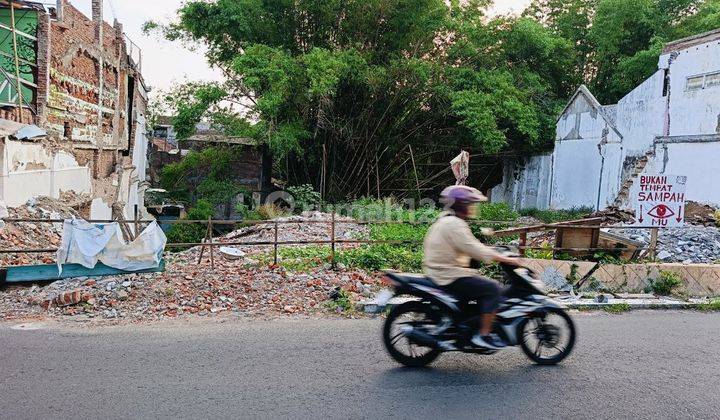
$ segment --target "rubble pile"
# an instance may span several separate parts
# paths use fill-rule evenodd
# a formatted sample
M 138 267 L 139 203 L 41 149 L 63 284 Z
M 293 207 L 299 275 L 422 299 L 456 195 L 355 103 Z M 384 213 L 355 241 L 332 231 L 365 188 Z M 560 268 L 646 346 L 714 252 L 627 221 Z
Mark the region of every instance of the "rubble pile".
M 676 228 L 660 229 L 658 237 L 657 259 L 666 262 L 699 263 L 715 263 L 720 261 L 720 228 L 687 225 L 683 228 Z M 629 228 L 620 230 L 613 230 L 613 232 L 624 235 L 634 240 L 648 244 L 650 240 L 650 229 L 635 229 Z
M 51 249 L 60 246 L 62 234 L 62 223 L 7 222 L 0 230 L 0 249 L 4 250 L 15 249 Z M 23 206 L 8 209 L 8 219 L 61 219 L 80 215 L 78 209 L 84 202 L 83 196 L 65 195 L 59 199 L 55 199 L 48 197 L 39 197 L 31 199 Z M 0 266 L 6 266 L 36 264 L 54 264 L 54 254 L 0 254 Z
M 717 226 L 717 222 L 715 214 L 717 209 L 711 206 L 690 201 L 687 201 L 685 207 L 685 221 L 690 224 L 704 226 Z
M 77 278 L 58 281 L 45 286 L 15 287 L 0 293 L 0 319 L 23 319 L 48 316 L 64 319 L 86 320 L 90 319 L 137 322 L 194 315 L 204 316 L 226 313 L 248 316 L 259 316 L 289 314 L 327 314 L 339 310 L 328 304 L 339 288 L 346 291 L 352 302 L 358 302 L 373 295 L 380 287 L 379 279 L 358 271 L 333 271 L 321 269 L 305 273 L 291 273 L 278 266 L 250 267 L 241 262 L 218 259 L 214 271 L 206 261 L 200 264 L 186 259 L 170 262 L 166 273 L 133 274 L 95 278 Z
M 275 225 L 274 221 L 278 221 L 278 242 L 313 241 L 329 241 L 331 236 L 331 214 L 320 212 L 305 212 L 300 215 L 276 218 L 271 222 L 258 224 L 242 228 L 230 233 L 223 238 L 219 238 L 218 242 L 273 242 L 275 238 Z M 367 226 L 359 223 L 354 219 L 347 217 L 335 216 L 335 238 L 339 240 L 362 239 L 368 237 L 368 230 Z M 234 247 L 247 254 L 263 253 L 272 250 L 273 246 L 246 246 L 242 245 Z M 292 244 L 298 246 L 303 244 Z

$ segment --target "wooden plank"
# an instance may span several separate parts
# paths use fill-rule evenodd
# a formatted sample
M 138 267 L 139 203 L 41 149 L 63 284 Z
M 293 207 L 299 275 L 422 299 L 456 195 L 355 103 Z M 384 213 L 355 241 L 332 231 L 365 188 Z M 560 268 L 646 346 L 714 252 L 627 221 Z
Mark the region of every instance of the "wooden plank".
M 93 277 L 128 274 L 142 273 L 161 272 L 165 270 L 165 260 L 162 259 L 159 267 L 140 271 L 126 271 L 113 268 L 99 262 L 93 269 L 89 269 L 79 264 L 63 264 L 63 269 L 62 274 L 58 274 L 58 269 L 57 265 L 53 264 L 27 266 L 11 266 L 6 269 L 5 283 L 14 283 L 44 281 L 54 281 L 64 279 L 79 277 Z

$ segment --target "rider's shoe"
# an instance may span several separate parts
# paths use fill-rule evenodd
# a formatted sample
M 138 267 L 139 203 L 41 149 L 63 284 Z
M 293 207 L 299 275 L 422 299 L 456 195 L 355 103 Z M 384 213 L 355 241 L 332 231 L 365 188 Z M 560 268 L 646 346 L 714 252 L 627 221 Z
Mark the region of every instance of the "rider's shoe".
M 471 339 L 471 343 L 477 347 L 489 349 L 494 350 L 498 350 L 507 346 L 497 335 L 493 334 L 488 335 L 484 336 L 478 333 Z
M 450 341 L 441 341 L 437 343 L 439 344 L 438 345 L 442 350 L 447 351 L 453 351 L 457 350 L 456 346 Z

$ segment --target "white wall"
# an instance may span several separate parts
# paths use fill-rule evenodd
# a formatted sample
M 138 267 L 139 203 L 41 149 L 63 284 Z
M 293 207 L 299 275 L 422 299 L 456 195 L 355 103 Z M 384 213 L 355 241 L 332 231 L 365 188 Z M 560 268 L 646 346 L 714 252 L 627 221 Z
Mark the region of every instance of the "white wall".
M 618 102 L 616 126 L 623 136 L 623 144 L 625 156 L 636 156 L 645 154 L 653 145 L 655 137 L 664 135 L 664 116 L 666 104 L 666 98 L 662 97 L 663 89 L 664 70 L 658 70 L 655 74 L 640 85 Z
M 41 144 L 8 140 L 6 139 L 2 148 L 2 164 L 0 169 L 1 199 L 5 201 L 8 206 L 18 206 L 26 203 L 29 199 L 40 195 L 58 198 L 62 191 L 73 191 L 77 193 L 92 193 L 90 169 L 86 166 L 80 166 L 71 154 L 63 151 L 51 154 Z
M 700 90 L 690 91 L 686 90 L 687 78 L 690 77 L 720 71 L 720 41 L 705 43 L 675 53 L 676 57 L 672 60 L 672 54 L 666 54 L 660 57 L 660 67 L 666 69 L 669 65 L 670 81 L 670 136 L 713 134 L 720 132 L 720 85 Z
M 550 199 L 550 208 L 563 209 L 578 207 L 587 207 L 596 208 L 599 200 L 601 208 L 610 203 L 616 198 L 609 198 L 613 193 L 617 194 L 619 180 L 614 178 L 619 177 L 618 171 L 621 165 L 622 158 L 621 138 L 598 109 L 594 108 L 584 95 L 578 95 L 568 107 L 565 113 L 557 122 L 555 149 L 553 153 L 552 192 Z M 603 186 L 599 186 L 602 178 Z
M 680 143 L 658 144 L 657 152 L 652 165 L 652 169 L 645 171 L 678 175 L 686 175 L 688 179 L 686 190 L 686 200 L 694 201 L 713 205 L 720 206 L 720 188 L 718 184 L 720 180 L 720 141 L 700 143 Z
M 535 208 L 544 210 L 548 208 L 550 197 L 550 184 L 552 173 L 552 154 L 533 156 L 524 162 L 505 161 L 503 167 L 503 182 L 491 190 L 491 198 L 493 202 L 506 202 L 516 209 Z

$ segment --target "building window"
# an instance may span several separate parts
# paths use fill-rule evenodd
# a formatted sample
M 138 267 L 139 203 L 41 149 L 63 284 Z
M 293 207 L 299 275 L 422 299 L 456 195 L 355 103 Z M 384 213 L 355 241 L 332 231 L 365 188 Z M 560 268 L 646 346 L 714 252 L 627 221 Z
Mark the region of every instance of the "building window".
M 691 91 L 699 90 L 703 89 L 704 76 L 695 76 L 687 79 L 687 85 L 686 90 Z
M 708 88 L 716 86 L 720 86 L 720 72 L 715 73 L 711 74 L 705 76 L 705 88 Z
M 720 86 L 720 72 L 715 72 L 697 76 L 689 77 L 687 80 L 686 91 L 693 91 L 705 89 L 713 87 Z

